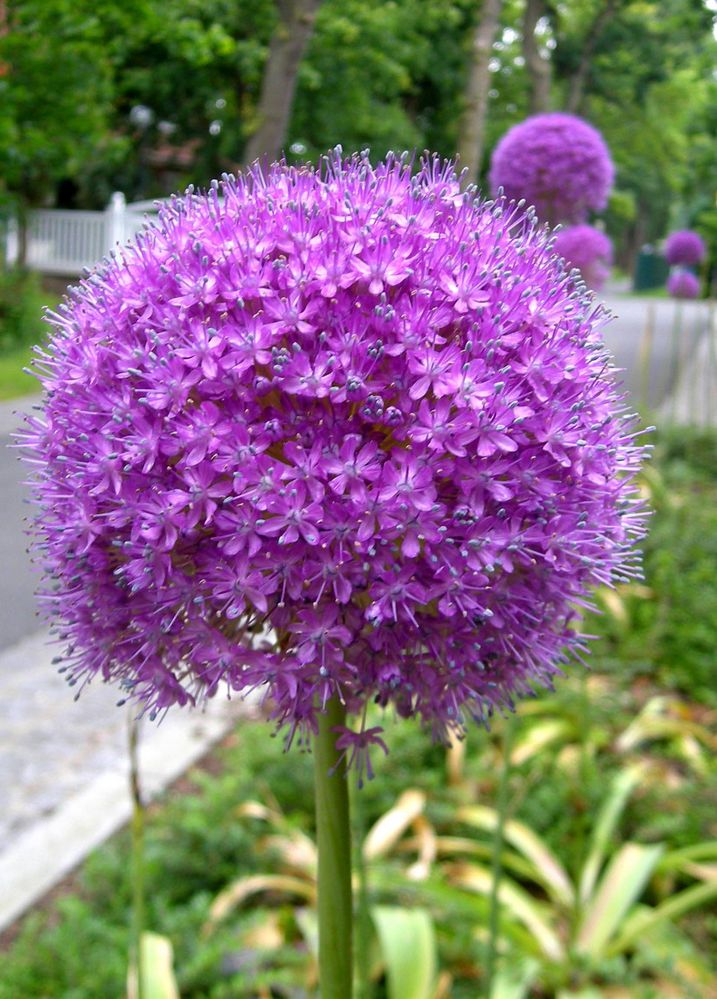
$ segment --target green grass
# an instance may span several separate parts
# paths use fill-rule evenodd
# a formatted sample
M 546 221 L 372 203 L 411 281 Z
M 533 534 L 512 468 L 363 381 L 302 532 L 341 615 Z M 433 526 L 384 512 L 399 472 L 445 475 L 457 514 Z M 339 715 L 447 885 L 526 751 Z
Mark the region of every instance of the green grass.
M 32 346 L 24 345 L 7 351 L 0 353 L 0 402 L 19 398 L 38 391 L 40 385 L 35 378 L 22 370 L 30 364 L 32 357 Z
M 42 318 L 44 308 L 57 308 L 60 296 L 42 286 L 39 276 L 32 272 L 14 269 L 6 270 L 0 268 L 0 401 L 16 399 L 39 391 L 39 382 L 22 370 L 31 364 L 33 344 L 42 340 L 47 328 Z

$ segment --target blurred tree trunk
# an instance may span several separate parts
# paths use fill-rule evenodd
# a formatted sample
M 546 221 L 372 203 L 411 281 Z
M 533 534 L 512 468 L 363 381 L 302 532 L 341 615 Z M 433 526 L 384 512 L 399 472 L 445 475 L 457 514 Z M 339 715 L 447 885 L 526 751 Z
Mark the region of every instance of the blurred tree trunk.
M 542 55 L 539 49 L 535 33 L 539 20 L 547 15 L 548 9 L 545 0 L 526 0 L 522 29 L 523 54 L 530 83 L 529 106 L 531 115 L 550 111 L 551 69 L 550 58 Z
M 618 6 L 618 0 L 605 0 L 595 16 L 589 27 L 576 69 L 568 81 L 568 86 L 565 110 L 570 113 L 577 114 L 581 112 L 590 70 L 592 57 L 597 44 L 604 29 Z
M 482 160 L 490 83 L 489 63 L 493 44 L 497 32 L 503 0 L 483 0 L 472 37 L 471 54 L 468 77 L 463 97 L 463 109 L 459 125 L 457 151 L 461 166 L 467 170 L 463 184 L 477 183 Z
M 276 159 L 282 152 L 292 107 L 299 66 L 312 33 L 316 14 L 321 4 L 321 0 L 277 0 L 279 20 L 271 40 L 263 77 L 260 97 L 256 112 L 257 128 L 250 137 L 244 155 L 244 161 L 249 163 L 258 158 L 266 156 L 271 160 Z

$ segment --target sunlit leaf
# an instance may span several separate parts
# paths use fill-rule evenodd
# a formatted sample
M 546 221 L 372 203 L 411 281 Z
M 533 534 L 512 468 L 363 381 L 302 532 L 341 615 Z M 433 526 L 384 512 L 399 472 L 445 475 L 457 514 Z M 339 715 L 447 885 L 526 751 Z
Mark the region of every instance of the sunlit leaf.
M 525 734 L 519 737 L 515 742 L 510 757 L 512 765 L 519 766 L 540 753 L 553 743 L 575 737 L 576 733 L 574 727 L 567 719 L 549 719 L 532 725 Z
M 179 999 L 179 992 L 173 969 L 173 951 L 171 942 L 167 937 L 146 931 L 141 936 L 143 999 Z M 136 968 L 132 965 L 128 971 L 127 984 L 127 999 L 138 999 L 139 993 Z
M 433 999 L 437 966 L 435 932 L 432 918 L 426 910 L 381 906 L 372 908 L 372 915 L 378 934 L 382 954 L 386 967 L 388 999 Z
M 556 900 L 566 905 L 572 905 L 574 898 L 574 888 L 563 866 L 544 841 L 526 825 L 513 819 L 505 823 L 503 833 L 505 840 L 521 853 L 533 866 L 533 878 L 547 890 Z M 484 806 L 468 806 L 457 811 L 456 818 L 462 822 L 492 833 L 495 831 L 498 819 L 497 812 Z
M 269 891 L 297 896 L 313 904 L 316 893 L 315 885 L 310 881 L 286 875 L 270 875 L 255 875 L 239 879 L 220 892 L 213 901 L 209 911 L 209 917 L 202 929 L 203 936 L 211 933 L 219 922 L 223 920 L 229 913 L 253 895 Z
M 490 999 L 528 999 L 531 988 L 537 977 L 540 967 L 539 962 L 531 958 L 512 960 L 499 968 L 493 979 L 490 995 Z
M 579 890 L 579 897 L 583 906 L 587 904 L 592 894 L 611 841 L 628 800 L 644 774 L 644 769 L 640 764 L 627 768 L 619 773 L 613 782 L 609 793 L 601 807 L 594 826 L 590 849 L 580 877 Z
M 419 815 L 413 822 L 413 827 L 419 855 L 416 861 L 406 870 L 406 876 L 410 879 L 416 881 L 425 880 L 429 875 L 437 854 L 437 839 L 434 827 L 423 815 Z
M 402 793 L 394 806 L 381 816 L 368 832 L 363 845 L 363 852 L 365 860 L 372 860 L 387 854 L 410 825 L 423 811 L 425 807 L 426 797 L 423 792 L 415 789 L 408 789 Z
M 546 957 L 557 961 L 564 959 L 565 955 L 561 940 L 553 929 L 546 915 L 545 907 L 533 898 L 513 881 L 504 876 L 499 884 L 498 899 L 512 918 L 519 920 L 529 931 Z M 490 870 L 470 864 L 459 864 L 448 869 L 448 875 L 452 883 L 462 888 L 484 895 L 491 895 L 493 880 Z
M 639 938 L 649 933 L 662 923 L 675 920 L 691 910 L 699 907 L 717 898 L 717 882 L 710 882 L 694 886 L 682 891 L 655 907 L 640 911 L 627 921 L 618 937 L 607 950 L 608 955 L 616 954 L 634 945 Z
M 317 865 L 318 861 L 316 844 L 309 837 L 297 830 L 292 830 L 291 834 L 267 836 L 261 840 L 261 847 L 269 850 L 279 856 L 283 865 L 295 873 L 312 878 L 316 876 Z
M 319 935 L 317 914 L 315 910 L 306 907 L 295 910 L 294 914 L 296 922 L 313 957 L 318 961 L 318 943 Z
M 670 851 L 664 854 L 659 863 L 657 868 L 660 872 L 679 871 L 688 871 L 688 865 L 717 860 L 717 840 L 707 840 L 690 846 Z
M 576 951 L 595 957 L 601 954 L 629 910 L 638 899 L 655 867 L 663 850 L 662 845 L 642 846 L 631 842 L 623 845 L 610 862 L 591 902 L 585 910 L 576 941 Z

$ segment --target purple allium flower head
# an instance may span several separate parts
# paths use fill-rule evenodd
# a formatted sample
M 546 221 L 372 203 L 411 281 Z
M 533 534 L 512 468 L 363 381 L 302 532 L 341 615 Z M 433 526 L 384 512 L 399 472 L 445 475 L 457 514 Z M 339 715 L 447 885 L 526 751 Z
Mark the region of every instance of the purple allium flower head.
M 607 147 L 601 135 L 595 128 L 576 116 L 562 113 L 550 113 L 532 116 L 511 128 L 501 139 L 493 152 L 490 174 L 490 185 L 494 195 L 502 188 L 507 198 L 515 200 L 523 199 L 535 207 L 540 219 L 554 225 L 560 222 L 575 223 L 584 221 L 590 212 L 604 210 L 614 179 L 614 167 Z
M 700 235 L 696 232 L 689 230 L 679 230 L 670 234 L 665 241 L 664 254 L 667 261 L 671 266 L 678 265 L 694 266 L 700 264 L 704 259 L 706 251 L 705 245 Z
M 578 269 L 586 285 L 593 290 L 601 289 L 609 275 L 613 252 L 612 242 L 604 232 L 586 223 L 568 227 L 558 232 L 555 239 L 555 250 L 570 266 Z
M 668 294 L 672 297 L 680 299 L 694 299 L 699 297 L 701 288 L 700 281 L 691 271 L 680 268 L 673 269 L 668 278 L 666 288 Z
M 429 723 L 439 738 L 487 715 L 536 683 L 549 684 L 568 654 L 583 648 L 575 613 L 593 585 L 628 577 L 634 570 L 633 539 L 641 533 L 641 515 L 633 479 L 640 460 L 601 339 L 602 309 L 579 294 L 556 260 L 549 236 L 534 219 L 502 201 L 482 203 L 461 192 L 451 166 L 431 158 L 412 176 L 409 162 L 391 156 L 374 169 L 363 155 L 344 162 L 337 151 L 318 170 L 275 165 L 174 200 L 135 244 L 85 279 L 50 319 L 54 332 L 38 359 L 46 400 L 23 435 L 35 473 L 35 546 L 46 580 L 42 598 L 54 616 L 71 680 L 115 679 L 152 711 L 227 690 L 267 689 L 278 724 L 310 735 L 325 701 L 337 692 L 358 719 L 358 733 L 342 732 L 342 750 L 360 768 L 370 745 L 382 745 L 375 728 L 364 731 L 365 707 L 373 701 Z

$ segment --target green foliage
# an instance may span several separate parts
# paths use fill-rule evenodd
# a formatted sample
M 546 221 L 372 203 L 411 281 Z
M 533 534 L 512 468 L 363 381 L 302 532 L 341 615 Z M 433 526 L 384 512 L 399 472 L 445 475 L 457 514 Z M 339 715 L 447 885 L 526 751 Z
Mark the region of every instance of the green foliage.
M 0 357 L 14 351 L 18 348 L 38 342 L 41 338 L 43 327 L 41 316 L 42 308 L 48 297 L 41 290 L 37 276 L 29 272 L 20 270 L 6 270 L 0 267 Z
M 102 6 L 82 0 L 11 0 L 3 7 L 9 30 L 0 36 L 0 62 L 6 70 L 0 79 L 0 175 L 7 189 L 25 202 L 39 203 L 56 180 L 82 171 L 85 160 L 92 157 L 104 134 L 112 97 L 111 70 L 103 41 Z
M 642 588 L 627 588 L 624 593 L 624 618 L 609 614 L 589 621 L 587 631 L 596 629 L 607 637 L 611 653 L 621 669 L 658 675 L 667 688 L 689 694 L 709 704 L 717 705 L 714 677 L 717 638 L 717 440 L 714 432 L 678 428 L 664 431 L 657 437 L 654 466 L 646 470 L 645 481 L 655 513 L 644 546 L 644 570 L 648 596 Z

